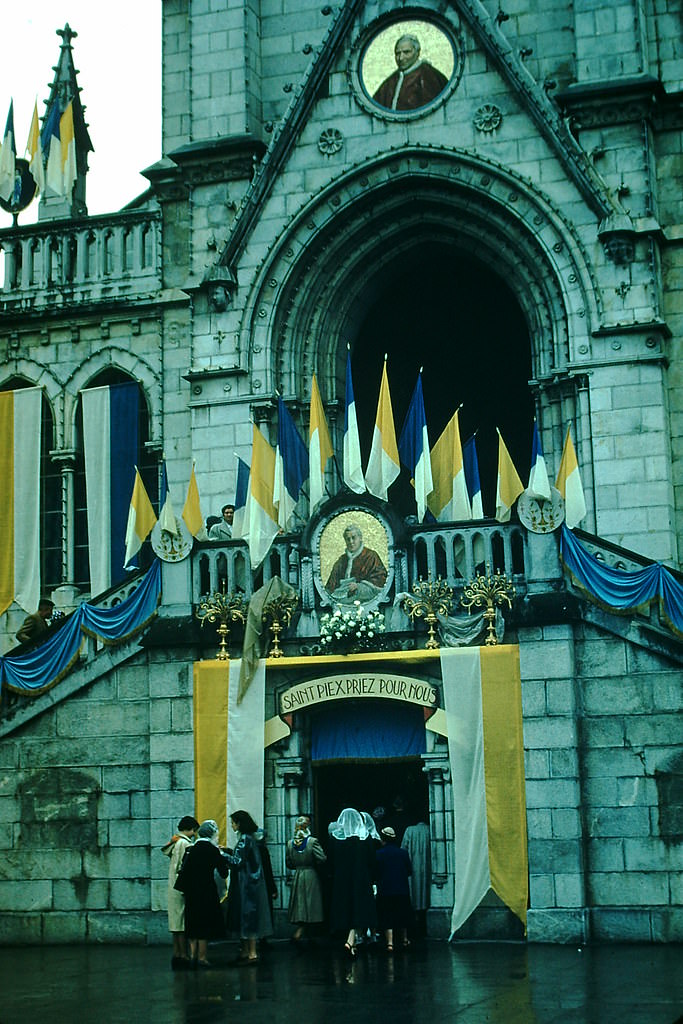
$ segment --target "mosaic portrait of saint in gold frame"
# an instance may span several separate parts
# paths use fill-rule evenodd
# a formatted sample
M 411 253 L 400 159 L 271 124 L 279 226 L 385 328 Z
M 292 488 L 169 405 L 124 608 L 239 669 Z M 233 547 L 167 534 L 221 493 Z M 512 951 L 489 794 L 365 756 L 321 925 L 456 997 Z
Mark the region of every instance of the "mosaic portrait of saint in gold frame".
M 323 529 L 320 539 L 320 580 L 335 604 L 352 606 L 356 600 L 365 604 L 375 599 L 382 591 L 387 581 L 389 558 L 388 540 L 385 527 L 374 515 L 361 510 L 347 510 L 334 517 Z
M 376 34 L 367 46 L 361 59 L 360 78 L 364 90 L 369 98 L 380 107 L 389 112 L 406 115 L 429 105 L 443 94 L 454 74 L 456 59 L 452 42 L 447 33 L 432 22 L 422 19 L 402 19 L 393 23 Z

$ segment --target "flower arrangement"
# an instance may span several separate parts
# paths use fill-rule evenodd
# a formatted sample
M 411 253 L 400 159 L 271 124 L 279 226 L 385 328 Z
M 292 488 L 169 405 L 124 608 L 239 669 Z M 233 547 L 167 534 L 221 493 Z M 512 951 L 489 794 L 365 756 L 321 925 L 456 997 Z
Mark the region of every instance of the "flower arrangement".
M 360 601 L 356 600 L 350 608 L 346 609 L 337 606 L 333 612 L 321 615 L 321 646 L 324 653 L 348 653 L 378 650 L 383 647 L 385 628 L 384 614 L 377 610 L 365 610 Z

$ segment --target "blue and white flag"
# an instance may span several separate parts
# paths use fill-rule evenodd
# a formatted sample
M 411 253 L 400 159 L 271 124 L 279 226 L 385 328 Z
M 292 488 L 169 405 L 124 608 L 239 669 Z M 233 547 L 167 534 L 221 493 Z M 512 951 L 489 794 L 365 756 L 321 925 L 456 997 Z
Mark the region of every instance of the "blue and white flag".
M 475 435 L 472 435 L 465 443 L 463 447 L 463 458 L 466 482 L 471 504 L 472 514 L 472 520 L 484 519 L 478 460 L 476 448 Z
M 159 521 L 161 529 L 177 536 L 179 533 L 169 488 L 165 459 L 162 463 L 161 474 L 159 502 L 160 513 L 159 514 Z
M 13 194 L 15 186 L 16 166 L 16 147 L 14 130 L 13 107 L 13 100 L 11 100 L 5 128 L 0 148 L 0 197 L 5 201 L 9 201 Z
M 433 484 L 429 443 L 424 405 L 420 371 L 403 427 L 398 446 L 401 462 L 409 470 L 415 490 L 419 523 L 423 521 L 427 504 L 427 500 L 433 489 Z
M 245 512 L 249 488 L 250 467 L 235 453 L 237 460 L 237 472 L 235 496 L 234 505 L 235 503 L 232 532 L 233 539 L 239 539 L 244 537 L 245 519 Z
M 357 493 L 364 493 L 366 489 L 365 480 L 362 468 L 362 462 L 358 427 L 354 394 L 352 380 L 350 351 L 347 355 L 346 376 L 345 412 L 343 443 L 343 482 L 351 490 Z
M 534 419 L 531 467 L 527 491 L 531 497 L 548 501 L 551 500 L 550 485 L 545 460 L 543 454 L 537 422 Z
M 309 456 L 306 447 L 282 398 L 278 396 L 278 429 L 275 462 L 275 474 L 273 494 L 273 503 L 278 507 L 278 525 L 286 531 L 291 516 L 296 506 L 301 489 L 309 474 Z
M 88 538 L 90 573 L 90 592 L 93 597 L 125 579 L 124 564 L 126 548 L 126 534 L 138 455 L 139 388 L 136 382 L 122 384 L 88 389 L 82 392 L 83 432 L 85 462 Z

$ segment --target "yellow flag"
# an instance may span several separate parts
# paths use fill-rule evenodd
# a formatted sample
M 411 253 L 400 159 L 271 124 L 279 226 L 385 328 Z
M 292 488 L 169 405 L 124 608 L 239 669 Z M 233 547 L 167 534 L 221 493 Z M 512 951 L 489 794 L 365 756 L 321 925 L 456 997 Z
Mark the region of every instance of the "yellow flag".
M 134 484 L 129 511 L 126 533 L 126 547 L 124 561 L 124 567 L 137 553 L 158 519 L 154 511 L 138 469 L 136 467 Z
M 204 528 L 204 520 L 201 512 L 199 494 L 195 474 L 194 464 L 193 464 L 185 503 L 182 514 L 182 517 L 191 534 L 196 537 Z
M 586 516 L 586 505 L 579 470 L 578 462 L 571 437 L 570 428 L 568 428 L 556 483 L 556 487 L 565 501 L 565 520 L 568 528 L 572 529 Z
M 400 471 L 399 457 L 388 380 L 385 356 L 372 443 L 366 473 L 366 485 L 369 492 L 382 500 L 387 501 L 388 488 L 399 475 Z
M 325 468 L 328 460 L 334 454 L 324 410 L 315 374 L 313 373 L 310 406 L 309 445 L 309 468 L 310 508 L 313 509 L 322 499 L 325 491 L 324 482 Z
M 499 430 L 499 441 L 498 470 L 496 504 L 496 518 L 500 523 L 509 521 L 512 506 L 524 489 L 522 482 L 517 472 Z
M 29 155 L 29 169 L 36 183 L 37 192 L 43 193 L 45 189 L 45 171 L 44 167 L 38 113 L 36 100 L 33 114 L 26 148 Z

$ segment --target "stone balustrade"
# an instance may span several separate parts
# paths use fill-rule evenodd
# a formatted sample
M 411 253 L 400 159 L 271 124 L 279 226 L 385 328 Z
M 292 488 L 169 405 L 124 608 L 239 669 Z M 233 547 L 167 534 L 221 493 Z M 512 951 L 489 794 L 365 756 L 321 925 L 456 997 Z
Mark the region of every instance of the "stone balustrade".
M 59 307 L 121 297 L 129 298 L 152 292 L 160 287 L 161 224 L 159 211 L 144 210 L 84 219 L 34 224 L 0 231 L 0 248 L 4 256 L 4 278 L 0 293 L 0 311 L 11 312 L 46 306 Z

